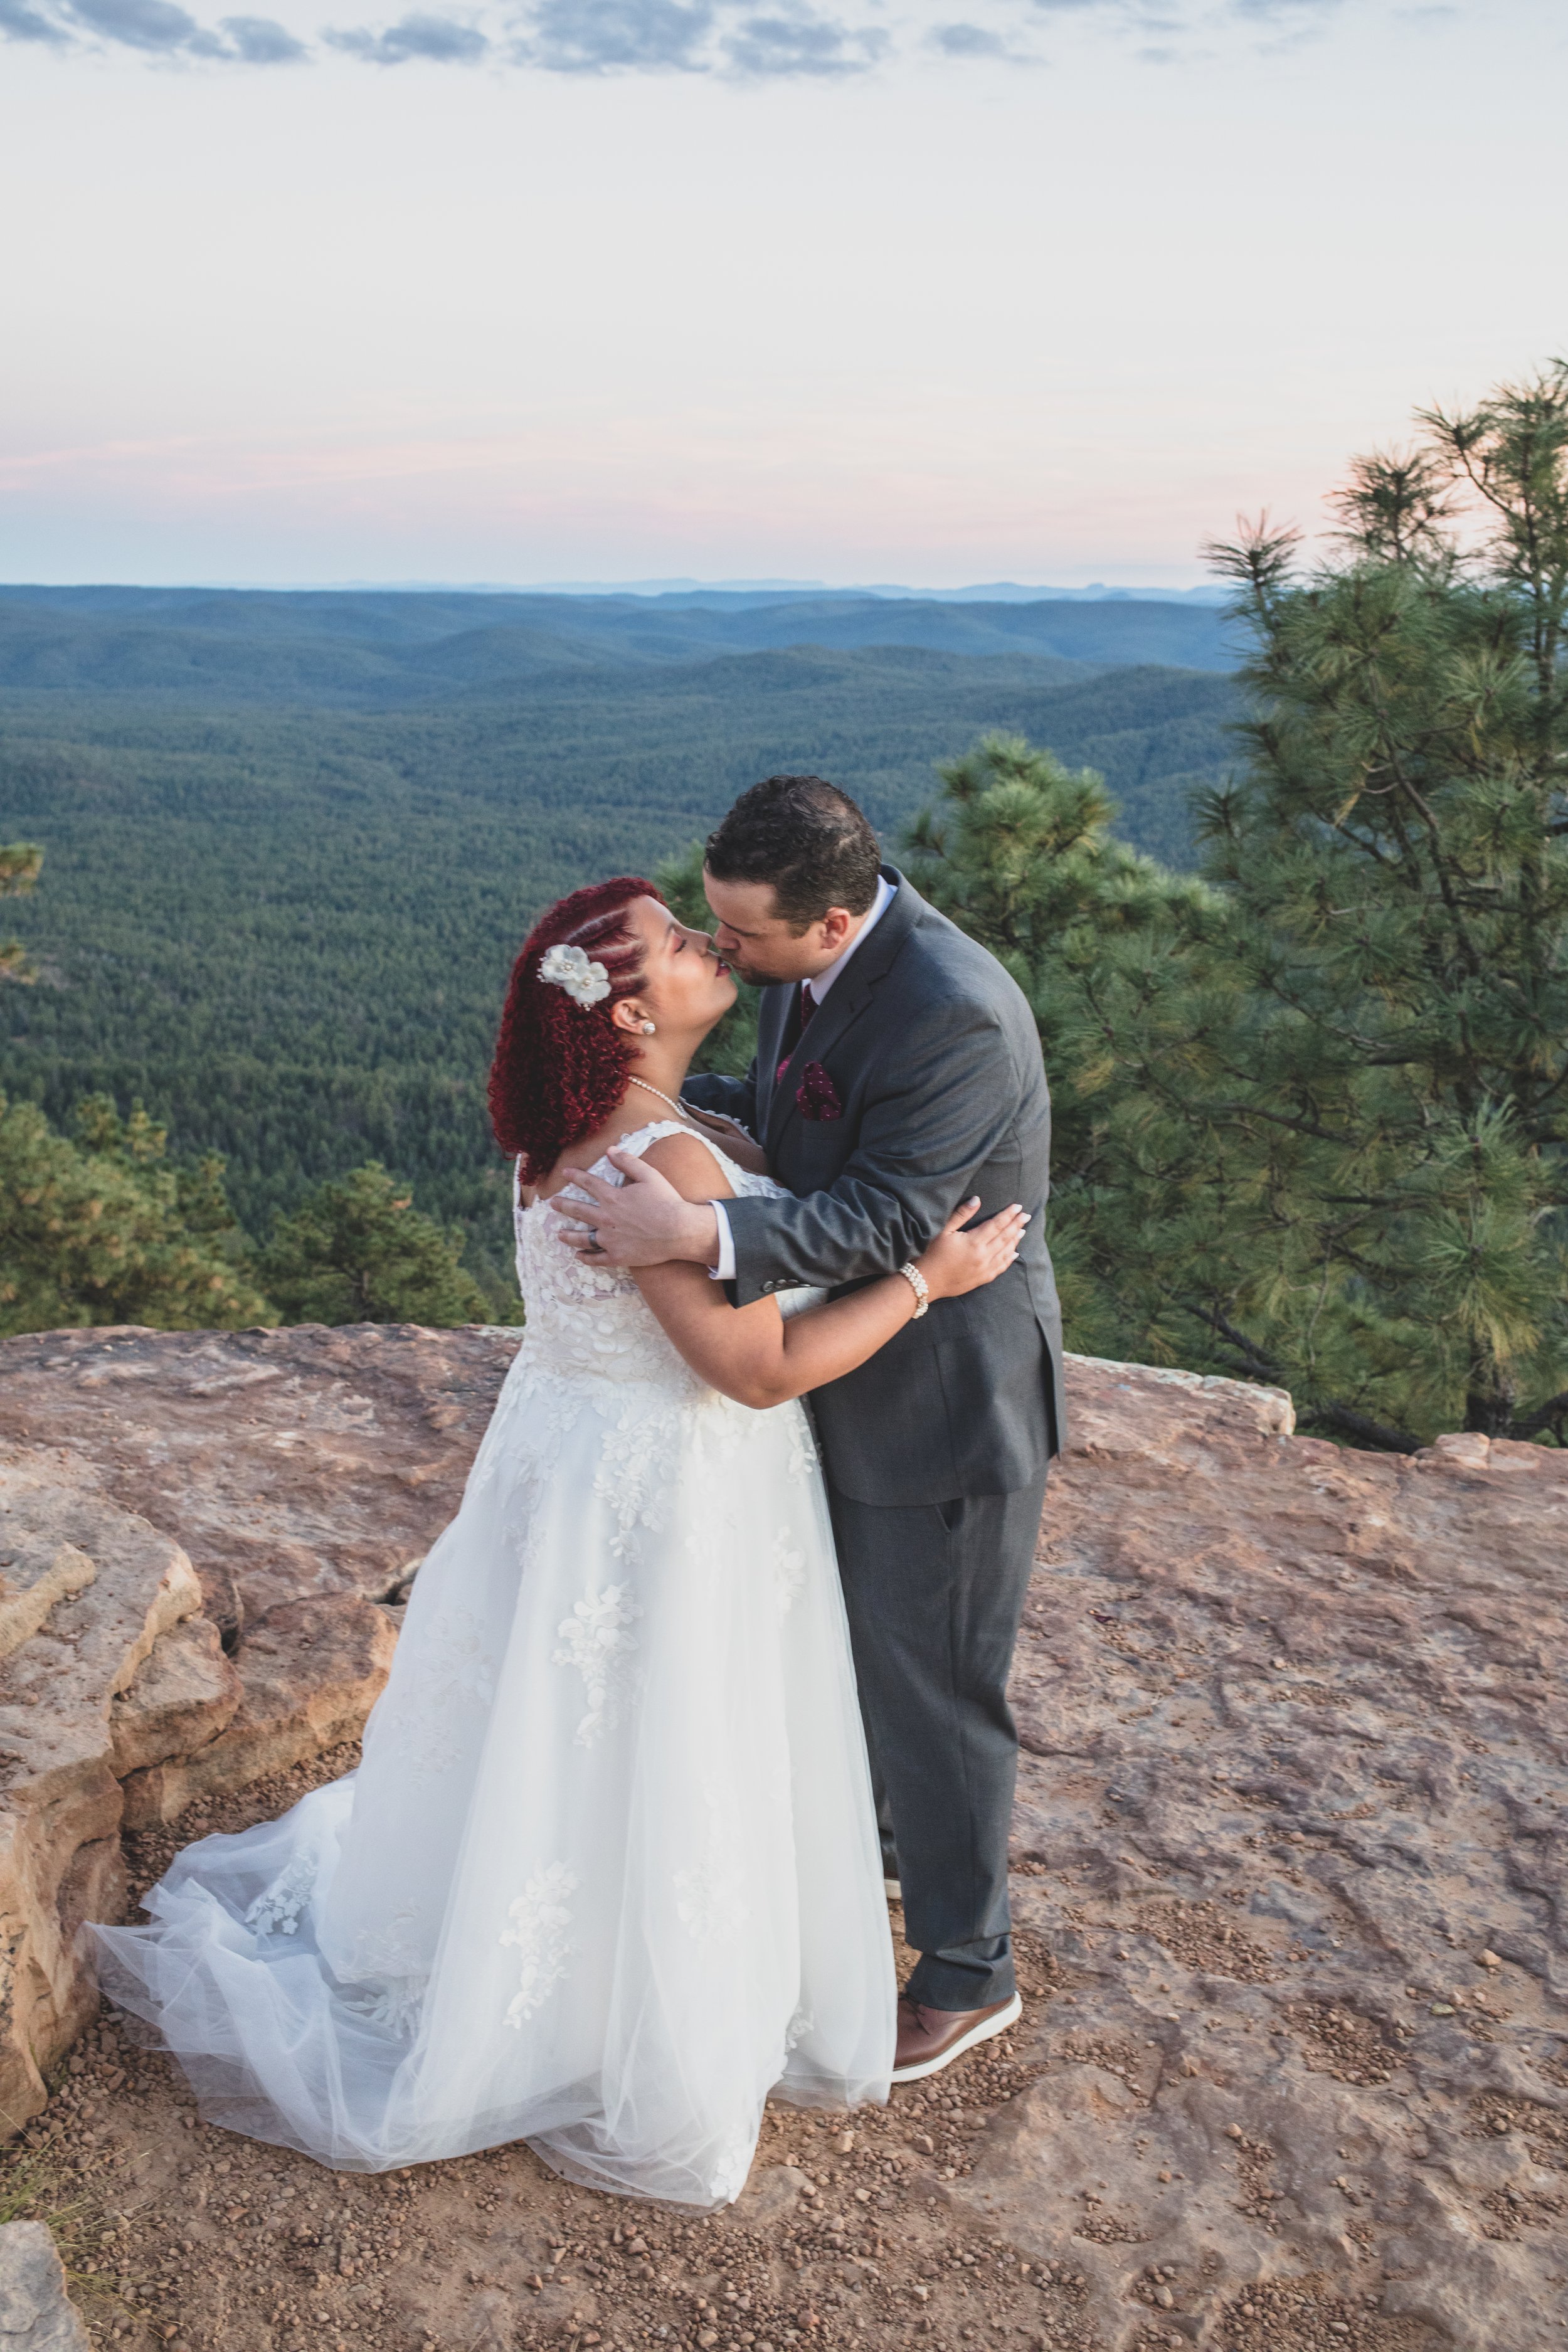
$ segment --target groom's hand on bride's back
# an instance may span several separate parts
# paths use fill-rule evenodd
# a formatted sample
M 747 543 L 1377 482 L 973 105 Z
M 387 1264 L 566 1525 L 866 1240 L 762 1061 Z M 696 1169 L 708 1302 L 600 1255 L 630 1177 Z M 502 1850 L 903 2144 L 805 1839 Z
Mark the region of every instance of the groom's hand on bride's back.
M 619 1188 L 588 1171 L 565 1171 L 570 1186 L 591 1196 L 585 1201 L 556 1193 L 547 1203 L 561 1222 L 558 1238 L 588 1263 L 631 1270 L 681 1260 L 714 1266 L 718 1261 L 718 1220 L 710 1202 L 689 1201 L 645 1160 L 612 1149 L 607 1157 L 627 1180 Z

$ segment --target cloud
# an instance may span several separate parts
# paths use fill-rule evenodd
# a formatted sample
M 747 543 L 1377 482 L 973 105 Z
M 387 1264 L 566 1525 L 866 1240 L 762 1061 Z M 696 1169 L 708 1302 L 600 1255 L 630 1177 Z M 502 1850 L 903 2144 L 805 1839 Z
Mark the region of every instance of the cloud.
M 223 56 L 224 46 L 216 35 L 204 29 L 184 10 L 166 0 L 69 0 L 69 16 L 100 38 L 148 53 L 165 55 L 183 53 L 200 56 Z
M 299 61 L 310 55 L 306 46 L 273 19 L 251 16 L 237 16 L 222 19 L 221 30 L 228 37 L 231 56 L 239 62 L 264 65 Z
M 708 0 L 682 5 L 682 0 L 542 0 L 528 20 L 531 36 L 518 46 L 520 61 L 534 63 L 557 72 L 601 72 L 619 68 L 692 70 L 706 63 L 701 51 L 713 26 L 715 11 Z
M 743 0 L 536 0 L 523 21 L 514 55 L 519 62 L 557 72 L 601 74 L 619 70 L 706 72 L 723 70 L 746 78 L 836 75 L 863 70 L 888 52 L 889 37 L 880 30 L 836 22 L 787 0 L 773 13 L 745 13 Z
M 474 64 L 488 55 L 491 46 L 488 37 L 471 26 L 450 18 L 415 12 L 378 33 L 365 28 L 327 31 L 322 37 L 332 47 L 370 62 L 392 67 L 416 58 L 428 62 Z
M 0 34 L 8 39 L 59 45 L 68 43 L 70 37 L 62 26 L 42 16 L 23 4 L 23 0 L 0 0 Z
M 933 28 L 927 37 L 928 45 L 954 58 L 1012 58 L 1015 54 L 1001 35 L 969 23 L 953 23 Z
M 190 57 L 224 62 L 268 65 L 308 58 L 308 47 L 274 19 L 248 16 L 226 18 L 217 33 L 207 29 L 171 0 L 55 0 L 56 13 L 46 17 L 21 0 L 0 0 L 0 36 L 15 40 L 33 40 L 68 48 L 90 47 L 102 41 L 159 58 Z
M 784 16 L 749 17 L 723 44 L 725 58 L 737 71 L 746 76 L 829 75 L 863 71 L 886 55 L 889 37 L 879 30 L 844 27 L 804 11 Z
M 1040 62 L 1021 28 L 1092 24 L 1151 66 L 1193 62 L 1194 37 L 1247 27 L 1268 52 L 1320 37 L 1344 0 L 967 0 L 976 17 L 933 23 L 922 2 L 911 11 L 906 0 L 468 0 L 462 16 L 443 13 L 437 1 L 387 24 L 334 26 L 319 37 L 325 48 L 374 66 L 503 64 L 562 74 L 701 73 L 739 79 L 839 77 L 865 73 L 902 50 L 922 49 L 942 59 L 1034 67 Z M 321 50 L 270 16 L 231 15 L 209 30 L 175 0 L 0 0 L 0 38 L 81 52 L 111 45 L 151 59 L 268 68 L 319 58 Z

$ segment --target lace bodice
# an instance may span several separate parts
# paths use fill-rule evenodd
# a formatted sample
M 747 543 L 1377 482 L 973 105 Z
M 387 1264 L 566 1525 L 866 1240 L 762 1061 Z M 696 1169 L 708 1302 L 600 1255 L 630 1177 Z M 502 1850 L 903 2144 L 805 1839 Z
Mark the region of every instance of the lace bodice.
M 567 1376 L 651 1381 L 695 1393 L 704 1386 L 682 1360 L 645 1303 L 631 1274 L 586 1265 L 557 1237 L 558 1221 L 542 1198 L 523 1207 L 513 1191 L 517 1276 L 528 1312 L 524 1352 L 537 1367 Z M 738 1196 L 782 1197 L 785 1190 L 771 1178 L 743 1171 L 707 1137 L 702 1137 Z M 657 1120 L 627 1136 L 617 1149 L 638 1157 L 665 1136 L 693 1132 L 674 1119 Z M 822 1292 L 804 1289 L 777 1295 L 786 1315 L 819 1301 Z M 590 1171 L 615 1185 L 626 1180 L 603 1156 Z M 566 1186 L 567 1197 L 588 1198 L 580 1186 Z

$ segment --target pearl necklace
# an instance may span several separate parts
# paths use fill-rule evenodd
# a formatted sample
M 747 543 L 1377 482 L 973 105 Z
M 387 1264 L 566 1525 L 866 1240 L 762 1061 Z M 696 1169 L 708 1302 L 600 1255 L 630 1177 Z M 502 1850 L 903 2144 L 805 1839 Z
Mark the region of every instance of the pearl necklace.
M 629 1084 L 640 1087 L 668 1105 L 681 1121 L 695 1130 L 694 1124 L 684 1111 L 680 1104 L 649 1083 L 632 1076 L 628 1080 Z

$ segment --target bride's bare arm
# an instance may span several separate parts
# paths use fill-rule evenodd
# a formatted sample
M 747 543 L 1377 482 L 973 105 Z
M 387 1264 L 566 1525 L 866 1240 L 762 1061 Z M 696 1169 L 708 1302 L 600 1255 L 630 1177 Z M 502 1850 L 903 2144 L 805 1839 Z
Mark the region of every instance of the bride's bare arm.
M 684 1359 L 705 1382 L 744 1405 L 766 1409 L 848 1373 L 869 1358 L 914 1316 L 917 1301 L 914 1287 L 901 1273 L 881 1277 L 846 1297 L 786 1319 L 772 1297 L 737 1309 L 704 1269 L 685 1261 L 638 1270 L 635 1278 L 653 1313 Z M 917 1261 L 932 1298 L 958 1296 L 996 1277 L 1013 1261 L 1027 1217 L 1016 1205 L 965 1234 L 959 1230 L 979 1204 L 974 1199 L 961 1204 L 941 1234 Z M 662 1138 L 644 1157 L 688 1199 L 708 1201 L 731 1192 L 707 1150 L 694 1136 Z

